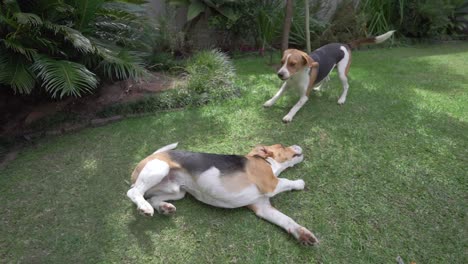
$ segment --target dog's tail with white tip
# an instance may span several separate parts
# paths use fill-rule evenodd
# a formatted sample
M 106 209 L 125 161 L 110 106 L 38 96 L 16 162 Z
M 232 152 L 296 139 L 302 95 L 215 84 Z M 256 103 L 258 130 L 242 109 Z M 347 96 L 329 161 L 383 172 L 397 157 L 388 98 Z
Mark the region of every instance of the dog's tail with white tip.
M 176 148 L 178 144 L 178 142 L 174 143 L 173 143 L 163 147 L 157 150 L 152 154 L 154 154 L 166 151 L 171 150 Z
M 377 44 L 381 43 L 385 41 L 391 37 L 395 31 L 396 30 L 392 30 L 380 35 L 375 37 L 371 37 L 362 39 L 355 40 L 347 44 L 351 49 L 353 49 L 365 44 Z

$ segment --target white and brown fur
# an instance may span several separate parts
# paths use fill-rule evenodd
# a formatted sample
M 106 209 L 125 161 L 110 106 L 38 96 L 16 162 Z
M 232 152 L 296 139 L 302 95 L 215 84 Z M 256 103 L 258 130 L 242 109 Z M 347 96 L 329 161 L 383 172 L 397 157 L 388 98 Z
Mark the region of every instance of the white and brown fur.
M 322 84 L 324 79 L 329 75 L 336 65 L 339 77 L 343 87 L 343 91 L 337 103 L 341 105 L 345 103 L 349 87 L 348 80 L 348 74 L 351 62 L 351 50 L 363 44 L 376 44 L 381 43 L 391 37 L 394 31 L 390 31 L 380 36 L 356 40 L 348 44 L 333 43 L 323 46 L 311 53 L 311 55 L 296 49 L 289 49 L 284 51 L 281 62 L 282 66 L 277 73 L 279 78 L 283 80 L 284 82 L 279 90 L 271 99 L 264 103 L 264 107 L 271 107 L 288 88 L 295 87 L 300 92 L 300 99 L 283 119 L 284 122 L 290 122 L 303 105 L 307 102 L 312 89 L 318 90 Z M 321 68 L 320 63 L 312 58 L 315 54 L 319 54 L 324 61 L 328 62 L 326 66 Z M 323 78 L 316 78 L 319 74 Z
M 284 191 L 297 190 L 303 190 L 305 184 L 303 180 L 296 180 L 292 181 L 284 178 L 278 178 L 279 174 L 287 168 L 291 167 L 303 160 L 302 149 L 298 146 L 285 147 L 280 144 L 269 146 L 258 146 L 245 156 L 199 153 L 173 150 L 177 147 L 177 143 L 173 143 L 158 150 L 140 162 L 132 173 L 132 187 L 126 194 L 137 206 L 138 210 L 148 216 L 152 216 L 155 210 L 161 214 L 168 215 L 175 213 L 176 207 L 166 201 L 182 199 L 187 192 L 202 202 L 218 207 L 229 208 L 247 207 L 254 211 L 257 216 L 275 224 L 281 227 L 290 233 L 304 245 L 312 245 L 318 243 L 318 239 L 310 231 L 279 211 L 270 204 L 270 198 Z

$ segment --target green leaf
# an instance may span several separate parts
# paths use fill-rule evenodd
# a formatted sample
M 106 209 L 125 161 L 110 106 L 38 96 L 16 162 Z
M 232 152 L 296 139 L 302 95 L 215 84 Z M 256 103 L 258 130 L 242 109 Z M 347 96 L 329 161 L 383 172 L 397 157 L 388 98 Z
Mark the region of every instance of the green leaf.
M 0 83 L 10 86 L 14 91 L 23 94 L 29 94 L 35 86 L 35 77 L 34 73 L 30 69 L 31 63 L 25 59 L 17 56 L 12 56 L 7 53 L 2 53 L 0 56 Z
M 90 22 L 96 18 L 96 12 L 100 6 L 104 3 L 104 0 L 76 0 L 76 7 L 79 15 L 79 19 L 76 24 L 76 28 L 80 31 L 85 31 L 83 30 L 87 29 L 90 24 Z
M 1 40 L 0 41 L 4 43 L 5 47 L 17 53 L 24 55 L 27 59 L 32 60 L 32 57 L 38 53 L 35 49 L 26 47 L 16 39 L 15 40 L 14 36 L 9 38 Z
M 188 8 L 187 17 L 187 21 L 189 21 L 193 19 L 202 13 L 206 9 L 206 5 L 202 2 L 199 0 L 193 0 L 189 6 Z
M 42 23 L 43 23 L 41 18 L 35 14 L 31 13 L 27 13 L 20 12 L 13 14 L 13 19 L 19 24 L 23 25 L 36 26 L 42 25 Z
M 140 54 L 123 50 L 119 51 L 118 53 L 114 52 L 107 48 L 101 46 L 97 46 L 98 53 L 103 59 L 100 63 L 98 67 L 103 73 L 107 78 L 112 79 L 116 78 L 120 80 L 131 79 L 138 79 L 146 77 L 148 73 L 144 67 L 144 64 L 141 58 Z
M 119 0 L 122 2 L 134 4 L 144 4 L 148 3 L 148 0 Z
M 79 97 L 86 92 L 90 92 L 97 87 L 98 81 L 94 73 L 90 72 L 84 65 L 66 60 L 56 60 L 41 56 L 38 56 L 32 68 L 37 74 L 42 81 L 46 91 L 50 93 L 53 98 L 57 96 L 61 98 L 70 95 Z
M 47 21 L 43 24 L 45 28 L 51 31 L 55 34 L 59 33 L 63 35 L 65 39 L 66 40 L 72 43 L 72 44 L 76 49 L 82 53 L 89 53 L 94 51 L 94 48 L 92 44 L 88 38 L 86 37 L 79 31 L 67 26 L 56 24 Z
M 218 7 L 214 9 L 221 14 L 226 17 L 230 20 L 235 21 L 238 19 L 238 15 L 237 17 L 236 13 L 233 8 L 226 6 L 221 6 L 223 7 Z
M 177 6 L 182 6 L 189 5 L 190 3 L 190 1 L 188 0 L 168 0 L 168 2 L 170 5 Z
M 69 27 L 63 26 L 60 31 L 64 35 L 65 39 L 71 42 L 74 47 L 78 50 L 83 53 L 86 53 L 94 51 L 94 48 L 89 39 L 82 35 L 81 32 L 76 30 Z

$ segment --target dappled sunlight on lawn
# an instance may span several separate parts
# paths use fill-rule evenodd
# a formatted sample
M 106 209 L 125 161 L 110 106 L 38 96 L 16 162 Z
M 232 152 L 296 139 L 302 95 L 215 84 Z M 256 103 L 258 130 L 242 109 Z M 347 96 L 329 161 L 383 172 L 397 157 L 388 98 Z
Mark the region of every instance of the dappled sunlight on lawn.
M 460 263 L 463 242 L 463 186 L 467 149 L 467 103 L 465 65 L 467 53 L 445 51 L 433 55 L 430 49 L 397 48 L 355 52 L 350 74 L 350 91 L 346 105 L 340 106 L 336 102 L 342 88 L 335 72 L 326 91 L 314 94 L 289 125 L 280 121 L 297 100 L 297 95 L 290 92 L 269 109 L 261 105 L 277 91 L 281 83 L 270 66 L 264 65 L 263 57 L 237 60 L 238 81 L 245 86 L 241 97 L 196 108 L 156 113 L 143 117 L 131 118 L 102 127 L 86 129 L 72 134 L 39 140 L 33 147 L 25 148 L 11 164 L 0 173 L 1 222 L 0 254 L 13 262 L 89 262 L 146 263 L 150 262 L 181 263 L 271 262 L 292 263 L 386 263 L 394 260 L 397 254 L 408 256 L 420 263 Z M 130 175 L 136 164 L 159 148 L 178 141 L 178 149 L 193 151 L 244 155 L 256 144 L 298 144 L 304 149 L 304 162 L 284 172 L 281 177 L 305 180 L 307 190 L 280 194 L 272 199 L 274 206 L 316 233 L 323 242 L 318 248 L 302 248 L 287 232 L 258 218 L 247 208 L 227 210 L 206 205 L 189 196 L 174 202 L 178 213 L 170 217 L 155 214 L 152 218 L 142 216 L 125 194 L 130 186 Z M 386 58 L 375 62 L 374 57 Z
M 88 170 L 96 170 L 97 168 L 97 160 L 95 159 L 87 159 L 83 161 L 83 169 Z
M 415 88 L 414 90 L 417 97 L 415 100 L 415 104 L 425 111 L 432 112 L 437 112 L 439 111 L 444 113 L 451 117 L 456 119 L 462 122 L 468 122 L 468 104 L 466 103 L 467 97 L 460 94 L 448 94 L 429 91 L 425 89 Z M 459 92 L 467 94 L 468 90 Z

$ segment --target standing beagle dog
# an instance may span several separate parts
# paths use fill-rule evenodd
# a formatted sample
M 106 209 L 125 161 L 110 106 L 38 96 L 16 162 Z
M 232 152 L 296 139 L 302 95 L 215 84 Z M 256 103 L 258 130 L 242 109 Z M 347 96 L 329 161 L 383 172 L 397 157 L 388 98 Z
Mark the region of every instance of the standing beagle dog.
M 283 122 L 290 122 L 303 105 L 307 102 L 312 89 L 318 90 L 335 66 L 337 66 L 338 74 L 343 86 L 343 92 L 338 101 L 340 105 L 345 103 L 349 87 L 347 77 L 351 61 L 351 49 L 352 49 L 364 44 L 377 44 L 383 42 L 392 36 L 393 30 L 379 36 L 356 40 L 348 44 L 334 43 L 328 44 L 315 50 L 309 55 L 302 51 L 295 49 L 289 49 L 284 51 L 281 62 L 282 66 L 277 73 L 278 77 L 284 82 L 279 90 L 271 99 L 264 103 L 264 107 L 269 107 L 273 105 L 288 87 L 294 87 L 299 90 L 300 95 L 300 99 L 283 119 Z
M 312 245 L 319 242 L 313 233 L 273 207 L 270 203 L 270 198 L 282 192 L 293 190 L 303 190 L 305 184 L 303 180 L 296 180 L 292 181 L 284 178 L 278 178 L 279 174 L 287 168 L 291 167 L 303 160 L 302 149 L 298 146 L 285 147 L 280 144 L 269 146 L 258 146 L 245 156 L 198 153 L 174 150 L 177 146 L 177 142 L 158 150 L 139 163 L 131 176 L 132 186 L 127 195 L 137 206 L 138 210 L 146 215 L 152 216 L 155 208 L 159 214 L 169 215 L 175 213 L 176 207 L 166 200 L 177 200 L 183 198 L 187 192 L 200 201 L 217 207 L 230 208 L 247 207 L 255 212 L 257 216 L 278 225 L 290 233 L 304 245 Z

